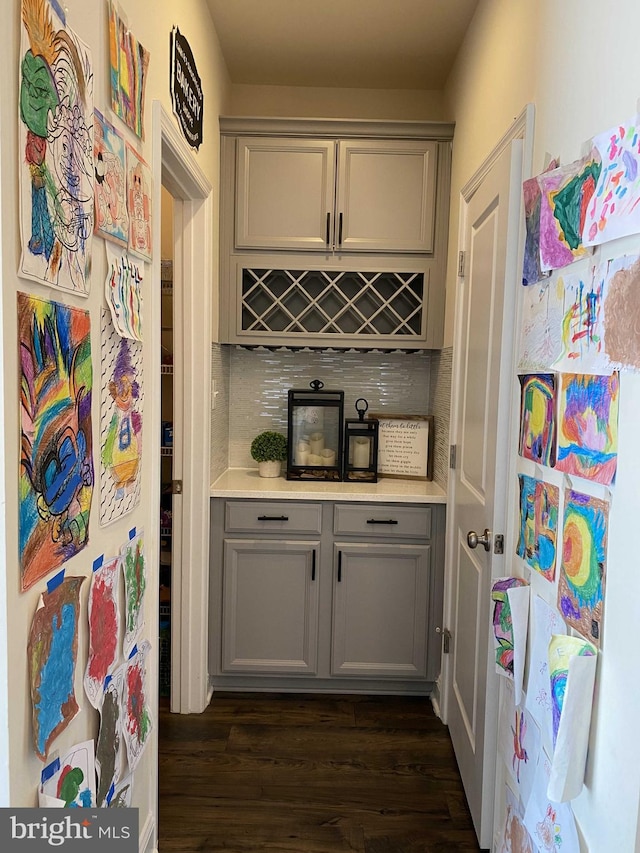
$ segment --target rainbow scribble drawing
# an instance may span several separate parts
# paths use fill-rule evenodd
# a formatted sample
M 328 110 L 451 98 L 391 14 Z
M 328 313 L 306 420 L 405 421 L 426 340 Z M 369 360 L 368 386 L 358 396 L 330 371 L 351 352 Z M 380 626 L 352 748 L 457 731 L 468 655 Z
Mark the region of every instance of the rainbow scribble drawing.
M 597 245 L 623 236 L 640 233 L 640 117 L 636 115 L 627 121 L 596 136 L 593 140 L 602 164 L 595 191 L 587 207 L 582 231 L 583 245 Z
M 117 4 L 110 0 L 109 7 L 110 80 L 111 84 L 111 108 L 139 138 L 144 139 L 144 111 L 146 82 L 150 53 L 138 42 L 118 13 Z
M 146 660 L 151 648 L 149 641 L 145 640 L 141 645 L 136 647 L 134 652 L 125 665 L 124 701 L 125 712 L 123 720 L 123 730 L 130 771 L 134 772 L 148 741 L 149 736 L 153 728 L 150 708 L 147 698 Z
M 88 544 L 89 518 L 93 490 L 92 433 L 91 419 L 92 375 L 89 312 L 18 293 L 18 328 L 20 352 L 21 444 L 19 492 L 19 552 L 22 572 L 21 581 L 24 590 L 82 550 Z
M 565 503 L 561 563 L 558 590 L 558 608 L 568 624 L 596 645 L 600 646 L 602 614 L 605 585 L 609 503 L 605 501 L 568 489 L 565 494 Z
M 555 395 L 555 376 L 551 374 L 525 374 L 519 376 L 521 388 L 520 427 L 519 454 L 542 465 L 553 466 L 555 459 L 556 436 Z
M 93 572 L 88 602 L 89 644 L 88 658 L 84 678 L 85 693 L 94 708 L 98 708 L 102 702 L 105 679 L 115 665 L 118 657 L 118 646 L 120 619 L 118 600 L 118 583 L 121 565 L 120 559 L 116 557 L 106 561 Z
M 597 651 L 590 643 L 580 638 L 567 635 L 553 635 L 549 645 L 549 667 L 551 694 L 553 741 L 555 747 L 562 713 L 564 705 L 569 669 L 570 659 L 575 656 L 589 657 L 596 655 Z
M 31 624 L 27 652 L 32 712 L 34 749 L 39 758 L 45 760 L 53 741 L 69 724 L 79 711 L 74 686 L 78 639 L 79 597 L 84 577 L 66 577 L 50 591 L 42 595 Z
M 559 420 L 556 468 L 566 473 L 576 475 L 607 485 L 614 483 L 617 464 L 619 389 L 619 375 L 615 373 L 610 376 L 602 376 L 578 374 L 561 374 L 559 401 Z
M 508 596 L 508 590 L 520 586 L 526 586 L 526 580 L 514 577 L 498 579 L 492 586 L 491 598 L 494 603 L 492 620 L 494 633 L 496 664 L 497 669 L 513 679 L 514 675 L 514 631 L 511 607 Z
M 594 192 L 601 168 L 597 152 L 593 151 L 589 156 L 548 172 L 538 175 L 538 181 L 541 189 L 540 242 L 541 270 L 545 271 L 559 269 L 588 254 L 582 242 L 582 232 L 587 206 Z
M 556 553 L 556 542 L 558 521 L 559 489 L 555 486 L 525 475 L 519 474 L 520 526 L 516 553 L 521 557 L 533 568 L 548 580 L 553 581 L 555 577 Z
M 604 315 L 605 279 L 596 268 L 587 275 L 565 275 L 560 282 L 563 289 L 562 353 L 553 366 L 560 371 L 579 372 L 591 374 L 609 374 L 613 371 L 605 351 L 604 332 Z

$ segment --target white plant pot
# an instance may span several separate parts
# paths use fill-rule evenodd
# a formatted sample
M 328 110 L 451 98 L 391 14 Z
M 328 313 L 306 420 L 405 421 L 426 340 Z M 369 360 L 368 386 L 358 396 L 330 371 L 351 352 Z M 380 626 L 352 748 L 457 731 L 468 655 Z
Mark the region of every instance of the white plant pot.
M 272 478 L 279 477 L 281 470 L 281 461 L 267 461 L 258 463 L 259 477 Z

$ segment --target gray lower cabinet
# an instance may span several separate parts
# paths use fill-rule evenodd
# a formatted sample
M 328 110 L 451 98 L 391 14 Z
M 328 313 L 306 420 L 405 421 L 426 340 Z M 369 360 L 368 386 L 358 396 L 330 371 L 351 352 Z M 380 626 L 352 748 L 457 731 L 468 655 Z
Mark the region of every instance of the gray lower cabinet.
M 362 502 L 233 500 L 219 498 L 212 501 L 209 667 L 214 688 L 281 689 L 427 693 L 439 674 L 443 578 L 444 507 L 440 505 L 367 504 Z

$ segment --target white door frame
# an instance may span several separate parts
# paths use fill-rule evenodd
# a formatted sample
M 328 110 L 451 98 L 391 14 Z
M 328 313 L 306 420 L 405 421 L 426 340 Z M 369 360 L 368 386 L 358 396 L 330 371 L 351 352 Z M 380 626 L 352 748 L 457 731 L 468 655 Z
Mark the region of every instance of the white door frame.
M 213 195 L 211 185 L 197 164 L 192 151 L 180 135 L 174 121 L 159 101 L 154 101 L 152 119 L 152 153 L 154 168 L 153 206 L 160 211 L 162 184 L 174 197 L 174 278 L 181 290 L 180 308 L 174 333 L 176 346 L 175 374 L 177 378 L 178 396 L 174 401 L 174 478 L 183 481 L 182 495 L 173 498 L 174 553 L 178 554 L 172 577 L 171 654 L 171 710 L 180 713 L 200 713 L 207 707 L 211 695 L 208 670 L 209 598 L 209 532 L 210 384 L 208 380 L 211 349 L 213 266 Z M 151 456 L 160 459 L 160 345 L 153 352 Z M 151 322 L 160 338 L 160 252 L 155 251 L 151 279 L 159 285 L 152 301 Z M 159 514 L 160 502 L 160 476 L 154 478 L 152 500 Z M 160 247 L 160 218 L 157 214 L 154 224 L 154 245 Z

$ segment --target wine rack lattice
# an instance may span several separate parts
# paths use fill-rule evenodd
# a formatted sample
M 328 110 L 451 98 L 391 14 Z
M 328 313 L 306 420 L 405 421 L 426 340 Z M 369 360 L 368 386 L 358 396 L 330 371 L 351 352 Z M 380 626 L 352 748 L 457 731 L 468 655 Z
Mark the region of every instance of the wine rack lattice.
M 364 336 L 420 337 L 422 330 L 424 295 L 424 273 L 415 273 L 319 271 L 315 270 L 297 271 L 277 269 L 245 269 L 242 274 L 242 331 L 253 333 L 304 334 Z

